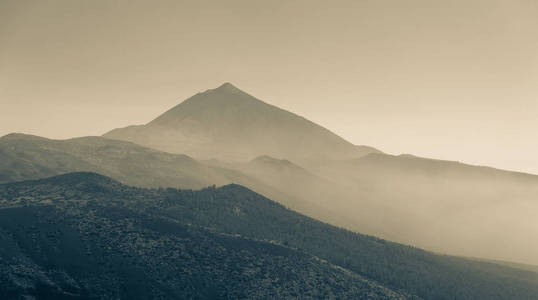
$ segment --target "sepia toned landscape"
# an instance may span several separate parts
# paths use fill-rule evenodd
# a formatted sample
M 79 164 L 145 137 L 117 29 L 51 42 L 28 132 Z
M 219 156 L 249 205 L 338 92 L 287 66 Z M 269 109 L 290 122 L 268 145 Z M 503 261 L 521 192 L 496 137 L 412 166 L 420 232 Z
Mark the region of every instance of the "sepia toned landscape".
M 538 299 L 538 144 L 538 91 L 533 83 L 538 77 L 537 5 L 530 1 L 335 1 L 252 2 L 246 1 L 0 1 L 0 299 Z

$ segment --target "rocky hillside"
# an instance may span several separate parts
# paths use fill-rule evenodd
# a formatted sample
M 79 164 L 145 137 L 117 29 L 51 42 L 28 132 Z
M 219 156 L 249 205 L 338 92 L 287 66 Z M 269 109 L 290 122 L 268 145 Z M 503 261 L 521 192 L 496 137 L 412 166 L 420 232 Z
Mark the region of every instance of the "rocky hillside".
M 141 191 L 123 186 L 116 182 L 92 173 L 78 173 L 35 182 L 0 186 L 1 201 L 0 216 L 0 299 L 34 298 L 41 299 L 280 299 L 302 298 L 323 299 L 406 299 L 415 298 L 402 293 L 395 292 L 361 276 L 307 253 L 274 241 L 259 240 L 235 234 L 228 234 L 166 217 L 154 211 L 167 205 L 162 191 Z M 199 192 L 190 192 L 192 198 Z

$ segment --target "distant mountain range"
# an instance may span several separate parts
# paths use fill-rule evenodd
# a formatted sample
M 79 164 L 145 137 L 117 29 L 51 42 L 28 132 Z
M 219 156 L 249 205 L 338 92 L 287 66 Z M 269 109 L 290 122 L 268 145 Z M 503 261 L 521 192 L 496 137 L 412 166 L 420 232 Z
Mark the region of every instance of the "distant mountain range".
M 197 191 L 168 189 L 145 189 L 126 186 L 106 177 L 93 173 L 72 173 L 44 179 L 0 185 L 0 298 L 5 299 L 33 298 L 42 299 L 156 299 L 229 299 L 279 299 L 302 298 L 325 299 L 535 299 L 538 292 L 538 273 L 467 259 L 433 254 L 422 250 L 354 233 L 308 218 L 239 185 L 230 185 Z
M 60 141 L 14 133 L 0 138 L 0 182 L 42 178 L 69 172 L 90 171 L 109 176 L 126 184 L 142 187 L 166 187 L 196 189 L 212 185 L 241 184 L 292 209 L 323 221 L 352 230 L 439 252 L 467 256 L 538 264 L 538 240 L 528 238 L 538 235 L 538 226 L 534 220 L 538 205 L 538 176 L 452 162 L 422 158 L 409 155 L 389 155 L 371 147 L 353 145 L 326 129 L 294 114 L 265 103 L 227 83 L 217 88 L 196 94 L 147 124 L 112 130 L 102 137 L 86 137 Z

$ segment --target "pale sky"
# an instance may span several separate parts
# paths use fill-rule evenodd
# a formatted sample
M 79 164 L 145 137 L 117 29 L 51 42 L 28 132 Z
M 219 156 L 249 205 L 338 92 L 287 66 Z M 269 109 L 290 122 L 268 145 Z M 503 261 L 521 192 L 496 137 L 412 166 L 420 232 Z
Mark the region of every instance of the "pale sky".
M 294 112 L 330 129 L 353 143 L 370 145 L 392 154 L 409 153 L 427 157 L 453 160 L 538 174 L 538 0 L 477 1 L 424 0 L 318 1 L 115 1 L 111 0 L 13 1 L 0 0 L 0 136 L 15 131 L 53 138 L 63 138 L 102 134 L 113 128 L 145 123 L 193 94 L 229 82 L 264 101 Z

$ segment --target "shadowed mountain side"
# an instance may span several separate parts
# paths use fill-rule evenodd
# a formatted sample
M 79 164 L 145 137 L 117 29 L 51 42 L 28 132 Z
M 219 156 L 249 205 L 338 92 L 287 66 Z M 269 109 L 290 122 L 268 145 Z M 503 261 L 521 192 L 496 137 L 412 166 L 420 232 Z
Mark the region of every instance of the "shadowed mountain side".
M 0 272 L 12 293 L 34 293 L 33 283 L 42 282 L 41 290 L 96 295 L 115 293 L 126 297 L 131 294 L 142 298 L 150 291 L 174 297 L 211 293 L 206 298 L 217 295 L 235 298 L 288 298 L 294 294 L 319 298 L 335 298 L 374 299 L 404 299 L 416 294 L 425 299 L 534 299 L 538 291 L 538 274 L 492 264 L 454 257 L 437 255 L 414 248 L 343 230 L 300 215 L 241 186 L 230 185 L 219 188 L 207 188 L 199 191 L 167 189 L 152 190 L 128 187 L 100 175 L 89 173 L 73 173 L 46 179 L 0 185 L 0 236 L 7 246 L 0 249 L 2 260 Z M 22 286 L 17 278 L 25 277 L 30 284 Z M 126 281 L 122 284 L 122 276 L 135 275 Z
M 164 217 L 154 211 L 163 203 L 162 193 L 128 188 L 110 179 L 91 173 L 74 173 L 46 180 L 19 183 L 0 187 L 0 298 L 5 299 L 116 299 L 286 299 L 307 296 L 314 298 L 381 299 L 419 299 L 406 293 L 395 292 L 357 274 L 334 265 L 309 254 L 277 243 L 218 232 Z M 187 192 L 187 198 L 213 196 L 203 192 Z M 214 196 L 223 197 L 221 190 Z M 223 204 L 219 209 L 230 209 Z
M 106 137 L 134 142 L 138 144 L 173 153 L 182 153 L 201 159 L 209 159 L 214 158 L 231 161 L 246 161 L 265 154 L 273 157 L 290 159 L 296 161 L 335 158 L 352 158 L 379 151 L 370 147 L 353 145 L 330 131 L 302 117 L 263 102 L 229 84 L 226 83 L 219 87 L 194 95 L 147 124 L 112 130 L 104 135 Z

